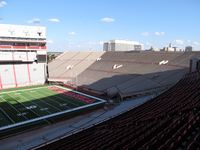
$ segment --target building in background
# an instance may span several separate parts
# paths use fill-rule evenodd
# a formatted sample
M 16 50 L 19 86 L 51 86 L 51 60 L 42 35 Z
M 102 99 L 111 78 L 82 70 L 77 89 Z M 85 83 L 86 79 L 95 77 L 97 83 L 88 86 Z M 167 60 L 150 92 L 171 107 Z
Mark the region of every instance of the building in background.
M 52 61 L 57 57 L 63 53 L 61 52 L 47 52 L 47 62 L 51 62 Z
M 186 52 L 191 52 L 193 50 L 192 46 L 186 46 L 185 49 Z
M 133 51 L 131 50 L 135 51 L 139 51 L 143 49 L 143 44 L 139 44 L 141 43 L 135 41 L 119 40 L 111 40 L 109 41 L 104 43 L 103 48 L 104 51 Z
M 7 88 L 24 86 L 31 85 L 40 84 L 44 84 L 46 77 L 46 62 L 47 57 L 46 36 L 46 28 L 41 26 L 30 26 L 16 25 L 4 24 L 0 24 L 0 89 Z
M 169 43 L 169 46 L 166 47 L 162 47 L 164 48 L 159 50 L 162 51 L 172 52 L 176 52 L 185 51 L 178 47 L 172 47 L 172 45 L 173 44 Z

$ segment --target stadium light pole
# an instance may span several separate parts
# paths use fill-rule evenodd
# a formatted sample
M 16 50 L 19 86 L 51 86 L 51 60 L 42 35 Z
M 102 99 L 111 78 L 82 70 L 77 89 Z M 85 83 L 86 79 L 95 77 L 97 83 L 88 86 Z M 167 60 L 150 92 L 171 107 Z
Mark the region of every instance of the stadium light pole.
M 71 78 L 74 78 L 73 74 L 74 76 L 75 74 L 75 80 L 76 92 L 78 88 L 77 87 L 78 81 L 77 76 L 77 72 L 73 70 L 72 69 L 72 74 Z
M 75 76 L 76 86 L 76 92 L 78 89 L 78 81 L 77 72 L 75 72 Z

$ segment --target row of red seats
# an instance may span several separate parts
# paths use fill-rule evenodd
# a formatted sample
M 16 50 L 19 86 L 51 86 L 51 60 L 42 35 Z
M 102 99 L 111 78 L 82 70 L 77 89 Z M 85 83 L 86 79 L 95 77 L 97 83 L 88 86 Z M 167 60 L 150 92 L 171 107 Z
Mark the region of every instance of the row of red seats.
M 49 149 L 53 148 L 56 149 L 83 149 L 81 150 L 88 149 L 186 149 L 190 150 L 195 148 L 196 149 L 200 148 L 200 141 L 199 143 L 200 135 L 200 91 L 200 73 L 193 73 L 188 75 L 180 81 L 174 86 L 170 89 L 159 96 L 134 109 L 127 112 L 107 121 L 78 133 L 48 145 L 42 148 Z

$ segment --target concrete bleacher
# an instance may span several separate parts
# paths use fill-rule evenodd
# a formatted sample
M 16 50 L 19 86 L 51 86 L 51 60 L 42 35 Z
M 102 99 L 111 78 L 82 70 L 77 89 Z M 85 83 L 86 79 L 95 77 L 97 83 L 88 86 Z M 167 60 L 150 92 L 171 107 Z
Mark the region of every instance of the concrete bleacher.
M 61 56 L 57 58 L 56 59 L 56 60 L 50 63 L 49 63 L 48 67 L 49 71 L 49 80 L 63 79 L 63 81 L 74 78 L 82 72 L 93 63 L 104 53 L 102 52 L 66 52 Z
M 58 56 L 56 59 L 48 64 L 49 74 L 49 78 L 54 77 L 58 78 L 58 74 L 56 73 L 60 73 L 59 74 L 63 72 L 63 69 L 64 71 L 66 67 L 66 63 L 71 60 L 71 59 L 77 55 L 78 55 L 79 52 L 66 52 L 68 53 L 64 52 L 66 53 L 62 54 L 62 56 Z
M 143 51 L 141 52 L 112 52 L 100 53 L 98 54 L 94 52 L 81 52 L 72 58 L 68 59 L 62 64 L 58 64 L 57 70 L 52 68 L 54 62 L 49 65 L 50 79 L 53 78 L 61 79 L 65 80 L 70 78 L 72 84 L 75 85 L 84 87 L 95 90 L 99 92 L 106 93 L 108 89 L 115 87 L 121 95 L 132 95 L 139 92 L 158 88 L 163 87 L 168 88 L 180 80 L 182 76 L 186 74 L 189 70 L 189 63 L 191 58 L 195 56 L 200 56 L 200 53 L 196 52 L 153 52 Z M 71 57 L 72 51 L 59 58 L 58 63 L 64 57 Z M 73 65 L 74 69 L 73 67 L 70 71 L 63 68 L 69 65 Z M 101 57 L 101 61 L 96 61 L 97 57 Z M 91 59 L 93 61 L 87 61 Z
M 96 89 L 94 90 L 105 92 L 108 88 L 116 87 L 122 95 L 133 94 L 139 91 L 152 89 L 157 88 L 164 86 L 169 87 L 177 82 L 182 76 L 188 72 L 189 63 L 190 58 L 199 53 L 192 53 L 194 54 L 179 52 L 174 53 L 168 52 L 170 53 L 162 52 L 106 52 L 102 57 L 101 61 L 96 62 L 93 64 L 78 76 L 78 86 L 85 86 L 91 89 Z M 117 69 L 112 69 L 115 64 L 123 66 Z M 159 65 L 159 62 L 168 60 L 168 63 L 166 64 Z M 181 63 L 186 60 L 188 63 Z

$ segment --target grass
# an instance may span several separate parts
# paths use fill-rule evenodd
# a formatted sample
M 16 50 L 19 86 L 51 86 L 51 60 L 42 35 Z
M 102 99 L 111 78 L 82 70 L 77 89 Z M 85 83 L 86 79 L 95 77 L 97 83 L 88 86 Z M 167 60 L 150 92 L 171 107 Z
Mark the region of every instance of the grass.
M 65 93 L 60 93 L 55 90 L 52 90 L 52 88 L 56 88 L 62 91 L 63 92 L 70 92 L 68 91 L 58 87 L 50 86 L 35 86 L 33 87 L 27 87 L 1 91 L 0 96 L 0 131 L 4 132 L 2 128 L 6 127 L 7 126 L 19 124 L 36 118 L 40 118 L 45 116 L 49 116 L 56 113 L 63 112 L 84 106 L 98 102 L 100 101 L 92 98 L 91 97 L 92 101 L 93 102 L 87 103 L 78 98 L 64 94 Z M 48 123 L 48 118 L 45 118 L 41 120 Z M 87 95 L 82 97 L 87 97 L 88 99 Z

